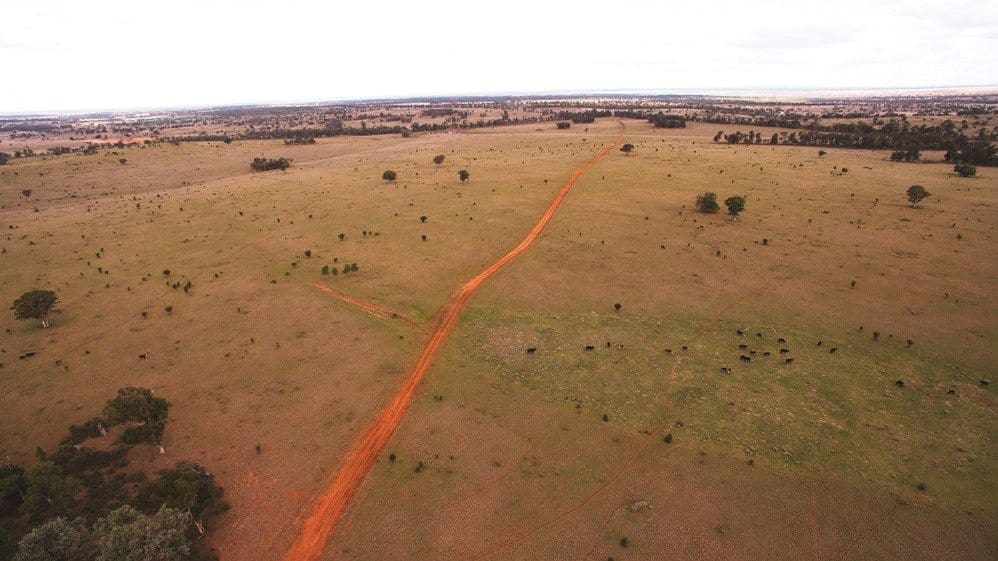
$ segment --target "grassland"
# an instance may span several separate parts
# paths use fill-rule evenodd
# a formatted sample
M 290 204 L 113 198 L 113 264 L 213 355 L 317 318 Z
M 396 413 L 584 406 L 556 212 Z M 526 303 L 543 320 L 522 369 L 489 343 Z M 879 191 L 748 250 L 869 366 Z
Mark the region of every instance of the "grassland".
M 667 130 L 628 120 L 626 138 L 637 147 L 630 156 L 616 151 L 584 175 L 537 243 L 481 287 L 437 360 L 409 413 L 333 535 L 325 559 L 992 559 L 998 552 L 993 384 L 996 348 L 995 176 L 990 167 L 971 180 L 955 177 L 948 165 L 892 163 L 883 152 L 778 146 L 730 146 L 711 143 L 717 124 Z M 57 290 L 62 310 L 48 330 L 2 316 L 0 454 L 23 463 L 124 385 L 145 385 L 175 403 L 164 454 L 132 458 L 154 467 L 193 457 L 213 470 L 233 504 L 211 539 L 221 559 L 278 559 L 353 439 L 394 394 L 438 311 L 458 287 L 522 239 L 571 171 L 619 133 L 615 119 L 561 131 L 548 124 L 400 137 L 329 138 L 301 147 L 274 141 L 156 145 L 85 155 L 25 159 L 0 168 L 1 290 L 8 302 L 30 287 Z M 746 195 L 749 208 L 739 219 L 693 212 L 692 201 L 702 191 Z M 315 289 L 317 281 L 416 319 L 417 325 L 375 317 Z M 288 172 L 250 173 L 248 162 L 258 156 L 295 158 Z M 909 208 L 902 193 L 917 182 L 934 194 L 918 208 Z M 320 268 L 354 262 L 359 272 L 323 277 Z M 385 168 L 399 172 L 397 183 L 380 180 Z M 468 184 L 457 180 L 459 168 L 472 172 Z M 170 287 L 191 281 L 190 293 Z

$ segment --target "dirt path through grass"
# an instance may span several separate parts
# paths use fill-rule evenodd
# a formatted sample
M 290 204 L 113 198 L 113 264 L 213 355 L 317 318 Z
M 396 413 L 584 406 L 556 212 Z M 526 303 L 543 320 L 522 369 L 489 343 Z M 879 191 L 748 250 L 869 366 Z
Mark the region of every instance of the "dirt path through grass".
M 580 177 L 594 165 L 619 145 L 623 138 L 624 123 L 620 122 L 621 132 L 618 137 L 572 173 L 528 235 L 510 251 L 463 285 L 439 315 L 433 332 L 391 403 L 386 407 L 353 445 L 331 483 L 319 498 L 304 524 L 298 537 L 285 557 L 285 561 L 315 561 L 320 558 L 330 535 L 352 496 L 359 487 L 375 461 L 400 423 L 429 367 L 434 356 L 456 325 L 459 316 L 473 293 L 480 285 L 530 246 L 539 236 Z

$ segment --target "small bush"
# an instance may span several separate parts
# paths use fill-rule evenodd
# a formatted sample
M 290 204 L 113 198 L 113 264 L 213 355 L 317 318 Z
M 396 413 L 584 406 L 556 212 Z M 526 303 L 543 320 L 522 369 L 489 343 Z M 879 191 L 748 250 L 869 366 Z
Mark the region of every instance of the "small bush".
M 393 182 L 397 180 L 397 173 L 392 170 L 387 170 L 383 172 L 382 178 L 384 181 Z
M 977 171 L 976 166 L 969 164 L 963 163 L 955 165 L 954 170 L 956 173 L 962 177 L 972 177 L 976 175 Z
M 710 192 L 705 192 L 697 197 L 695 204 L 697 210 L 703 213 L 715 213 L 719 210 L 719 206 L 716 200 L 716 193 Z

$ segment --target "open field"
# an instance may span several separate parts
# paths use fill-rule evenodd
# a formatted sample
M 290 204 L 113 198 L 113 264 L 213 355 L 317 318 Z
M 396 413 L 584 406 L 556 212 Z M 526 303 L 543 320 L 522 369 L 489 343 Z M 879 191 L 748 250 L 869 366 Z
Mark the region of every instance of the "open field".
M 0 315 L 0 456 L 28 464 L 36 446 L 54 447 L 68 424 L 84 420 L 122 385 L 147 386 L 174 403 L 162 454 L 138 448 L 131 462 L 155 469 L 191 457 L 211 468 L 232 505 L 206 543 L 224 560 L 283 559 L 358 437 L 393 399 L 458 289 L 524 239 L 572 173 L 607 145 L 614 148 L 582 176 L 535 242 L 478 287 L 430 365 L 410 407 L 334 528 L 321 559 L 994 559 L 998 554 L 994 384 L 998 356 L 995 168 L 981 167 L 974 178 L 957 178 L 950 163 L 892 163 L 885 151 L 788 146 L 716 144 L 711 139 L 724 125 L 691 122 L 686 129 L 658 129 L 643 120 L 622 119 L 632 154 L 618 151 L 619 119 L 608 118 L 558 131 L 551 122 L 413 135 L 337 136 L 291 147 L 278 140 L 157 144 L 83 154 L 19 159 L 0 167 L 0 291 L 7 302 L 33 287 L 57 291 L 61 310 L 48 329 Z M 748 198 L 741 218 L 694 213 L 693 201 L 703 191 Z M 258 156 L 294 158 L 285 172 L 251 173 L 248 162 Z M 917 209 L 908 206 L 903 191 L 916 183 L 933 192 Z M 321 268 L 357 262 L 357 272 L 323 276 Z M 380 179 L 386 168 L 399 172 L 396 183 Z M 766 138 L 784 129 L 753 127 Z

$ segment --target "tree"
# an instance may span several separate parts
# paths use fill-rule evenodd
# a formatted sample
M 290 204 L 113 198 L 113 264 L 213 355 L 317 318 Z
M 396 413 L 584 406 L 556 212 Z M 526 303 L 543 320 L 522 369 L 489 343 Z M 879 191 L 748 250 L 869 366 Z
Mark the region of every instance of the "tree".
M 966 163 L 962 163 L 955 165 L 954 170 L 956 173 L 962 177 L 971 177 L 976 176 L 977 170 L 976 166 Z
M 166 399 L 153 396 L 152 391 L 146 388 L 126 387 L 118 390 L 116 397 L 108 401 L 103 411 L 103 416 L 110 425 L 128 422 L 140 423 L 139 425 L 128 427 L 120 437 L 123 442 L 130 444 L 146 441 L 156 444 L 160 443 L 167 419 L 170 404 Z
M 15 311 L 15 316 L 17 320 L 26 319 L 39 319 L 43 327 L 48 327 L 48 316 L 58 299 L 56 295 L 53 291 L 45 290 L 34 290 L 26 293 L 13 302 L 11 309 Z
M 467 170 L 461 169 L 458 173 L 460 180 L 460 181 L 464 182 L 468 180 L 470 178 L 470 174 Z
M 21 466 L 14 464 L 5 464 L 0 467 L 0 517 L 8 516 L 16 512 L 17 507 L 22 503 L 27 487 L 27 481 L 25 477 L 25 470 Z
M 96 561 L 181 561 L 191 553 L 191 543 L 187 536 L 191 523 L 191 514 L 163 506 L 154 516 L 147 516 L 128 505 L 118 508 L 96 522 L 93 529 L 99 552 Z
M 276 169 L 285 170 L 290 167 L 292 159 L 282 157 L 277 159 L 263 158 L 254 158 L 254 159 L 250 165 L 254 171 L 267 171 Z
M 35 528 L 21 539 L 18 545 L 19 551 L 14 561 L 67 561 L 76 558 L 83 541 L 82 533 L 63 517 L 59 517 Z
M 571 127 L 571 122 L 567 121 L 561 121 L 555 124 L 558 129 L 567 129 Z
M 705 192 L 697 197 L 695 204 L 697 210 L 703 213 L 716 213 L 719 209 L 716 199 L 716 193 L 710 192 Z
M 8 163 L 11 158 L 11 154 L 4 152 L 0 152 L 0 165 L 4 165 Z
M 738 195 L 727 198 L 724 202 L 729 214 L 736 216 L 745 209 L 745 197 Z
M 444 161 L 446 156 L 442 155 L 437 155 L 432 159 L 433 163 L 437 165 L 441 165 Z
M 918 203 L 932 195 L 922 185 L 913 185 L 907 189 L 907 197 L 913 209 L 918 205 Z
M 224 489 L 216 484 L 213 477 L 204 466 L 191 461 L 182 461 L 174 468 L 161 471 L 157 479 L 145 482 L 139 488 L 135 503 L 143 512 L 152 513 L 164 507 L 177 509 L 191 513 L 195 520 L 200 520 L 202 516 L 219 514 L 228 510 L 229 506 L 222 498 Z
M 627 143 L 622 146 L 620 150 L 625 153 L 629 153 L 633 151 L 634 147 L 634 145 L 629 143 Z
M 384 181 L 393 182 L 397 180 L 397 173 L 392 170 L 387 170 L 383 172 L 382 178 Z
M 44 519 L 46 515 L 53 514 L 59 515 L 66 514 L 75 503 L 75 496 L 79 488 L 79 483 L 75 478 L 67 476 L 61 467 L 53 461 L 45 459 L 39 462 L 25 473 L 26 486 L 20 510 L 32 520 L 39 521 Z

